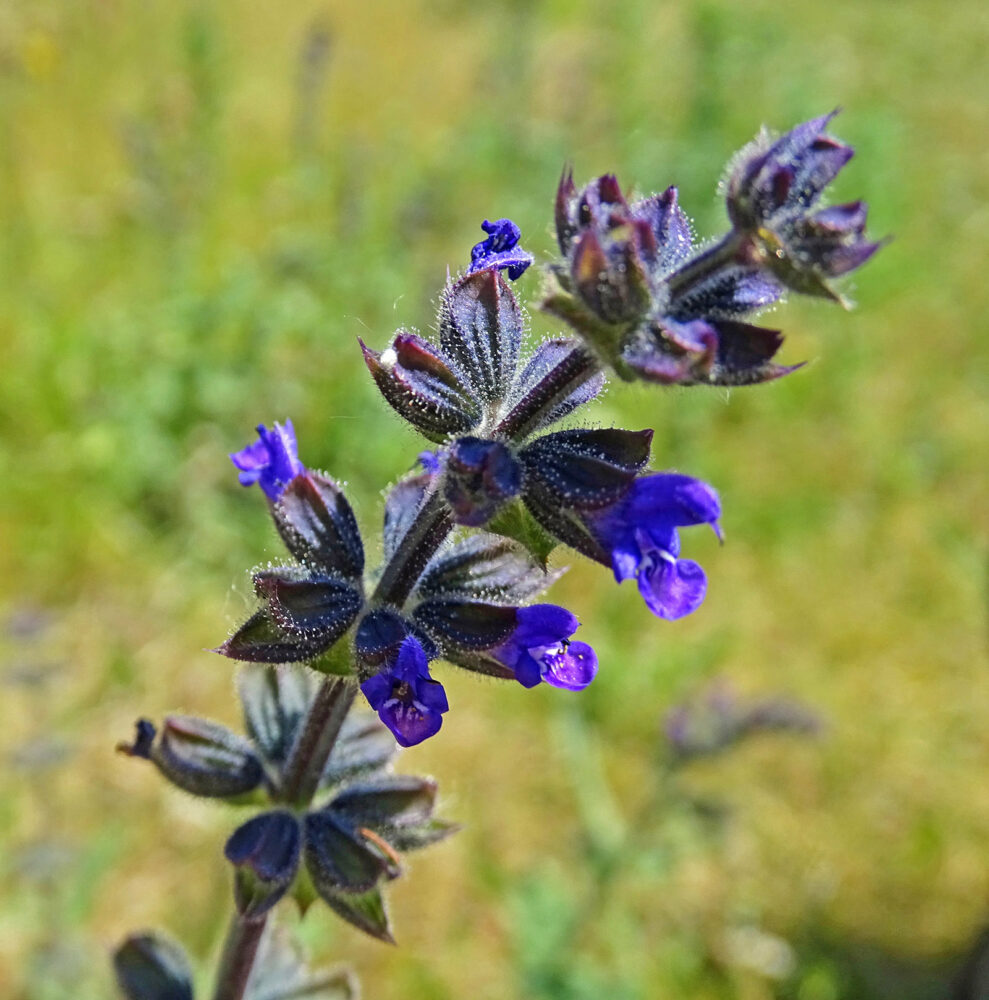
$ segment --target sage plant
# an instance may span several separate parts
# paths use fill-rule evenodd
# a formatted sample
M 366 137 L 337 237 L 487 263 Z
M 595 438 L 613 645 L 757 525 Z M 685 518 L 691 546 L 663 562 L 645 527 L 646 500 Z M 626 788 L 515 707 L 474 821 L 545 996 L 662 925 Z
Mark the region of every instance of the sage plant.
M 545 682 L 572 698 L 592 683 L 601 665 L 573 610 L 537 600 L 559 575 L 546 559 L 561 544 L 612 570 L 616 581 L 635 580 L 643 601 L 658 619 L 673 620 L 695 612 L 705 600 L 705 570 L 682 554 L 680 530 L 707 525 L 720 535 L 721 502 L 715 488 L 685 473 L 649 471 L 652 430 L 581 427 L 578 412 L 601 392 L 608 377 L 680 386 L 745 386 L 779 378 L 799 367 L 775 362 L 782 336 L 749 320 L 790 291 L 842 301 L 834 280 L 863 264 L 880 246 L 864 237 L 866 210 L 861 202 L 823 208 L 822 193 L 853 153 L 828 133 L 829 114 L 774 138 L 764 132 L 733 159 L 723 186 L 731 229 L 718 240 L 699 246 L 673 189 L 632 201 L 609 174 L 578 188 L 567 170 L 556 193 L 555 220 L 559 257 L 547 265 L 540 307 L 569 326 L 569 332 L 527 348 L 524 315 L 511 285 L 534 263 L 511 220 L 487 221 L 463 271 L 443 287 L 433 340 L 402 328 L 381 349 L 360 343 L 367 369 L 388 405 L 429 443 L 385 499 L 380 566 L 367 569 L 363 533 L 344 491 L 332 477 L 303 463 L 293 423 L 257 426 L 258 439 L 230 456 L 243 486 L 258 488 L 285 548 L 284 564 L 252 574 L 258 608 L 215 651 L 244 664 L 237 679 L 245 733 L 197 717 L 169 716 L 156 726 L 143 718 L 123 752 L 152 763 L 167 780 L 195 796 L 224 800 L 250 811 L 225 844 L 232 871 L 234 911 L 216 979 L 215 1000 L 350 995 L 355 987 L 347 973 L 311 973 L 288 943 L 265 930 L 275 906 L 324 904 L 363 933 L 393 941 L 383 888 L 402 872 L 404 853 L 439 841 L 457 828 L 435 814 L 436 782 L 390 771 L 397 750 L 438 736 L 451 705 L 433 667 L 438 660 L 530 688 Z M 114 955 L 118 983 L 129 1000 L 193 997 L 190 969 L 180 947 L 155 934 L 130 937 Z

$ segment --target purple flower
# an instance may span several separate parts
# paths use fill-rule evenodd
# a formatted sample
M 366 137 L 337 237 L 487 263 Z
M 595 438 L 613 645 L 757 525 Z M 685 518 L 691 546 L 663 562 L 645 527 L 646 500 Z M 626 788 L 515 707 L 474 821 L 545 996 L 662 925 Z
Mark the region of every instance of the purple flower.
M 506 640 L 489 652 L 492 657 L 514 671 L 517 680 L 525 687 L 531 688 L 543 681 L 560 688 L 576 691 L 584 689 L 590 684 L 597 672 L 597 657 L 592 647 L 585 643 L 570 641 L 569 637 L 578 629 L 579 623 L 575 616 L 564 608 L 549 603 L 518 608 L 516 628 Z
M 439 474 L 442 468 L 442 461 L 441 452 L 426 450 L 419 453 L 417 457 L 417 462 L 421 466 L 425 473 L 431 476 Z
M 236 468 L 240 470 L 239 481 L 244 487 L 258 483 L 271 502 L 277 502 L 291 480 L 305 472 L 305 468 L 299 460 L 294 428 L 291 420 L 287 420 L 284 427 L 276 422 L 270 432 L 263 424 L 257 426 L 258 441 L 229 456 Z
M 449 708 L 447 697 L 441 684 L 430 677 L 426 653 L 420 642 L 413 636 L 408 636 L 402 643 L 395 661 L 387 665 L 385 669 L 362 683 L 361 689 L 373 709 L 403 747 L 413 746 L 436 734 L 442 725 L 442 716 Z
M 601 545 L 609 552 L 615 577 L 620 582 L 635 577 L 648 608 L 660 618 L 671 620 L 690 614 L 700 606 L 706 593 L 706 579 L 703 569 L 696 562 L 678 558 L 680 547 L 677 527 L 708 523 L 720 535 L 717 521 L 720 515 L 720 504 L 716 492 L 705 483 L 680 474 L 660 473 L 638 478 L 619 503 L 599 511 L 587 511 L 584 516 Z
M 446 462 L 446 477 L 444 483 L 444 493 L 457 523 L 475 527 L 482 526 L 492 519 L 503 506 L 519 494 L 522 482 L 522 470 L 512 450 L 502 442 L 470 437 L 465 437 L 452 442 Z
M 533 256 L 518 246 L 521 235 L 519 227 L 509 219 L 500 219 L 494 222 L 484 221 L 481 228 L 489 234 L 487 238 L 474 246 L 471 252 L 471 263 L 468 269 L 468 273 L 488 268 L 507 269 L 507 275 L 510 280 L 517 280 L 533 262 Z

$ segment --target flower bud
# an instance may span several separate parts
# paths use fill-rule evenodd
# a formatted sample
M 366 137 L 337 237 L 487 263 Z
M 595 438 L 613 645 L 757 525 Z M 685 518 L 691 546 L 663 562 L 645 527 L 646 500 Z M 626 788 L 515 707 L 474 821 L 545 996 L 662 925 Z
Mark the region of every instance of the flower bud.
M 295 878 L 302 850 L 302 832 L 298 821 L 294 815 L 285 811 L 273 811 L 258 815 L 240 826 L 227 841 L 224 854 L 235 867 L 235 900 L 238 911 L 245 918 L 261 917 L 285 895 Z
M 498 441 L 489 441 L 476 438 L 460 438 L 452 444 L 446 463 L 446 470 L 443 482 L 444 493 L 458 523 L 475 527 L 483 525 L 493 517 L 503 505 L 518 495 L 522 484 L 522 470 L 509 447 Z
M 454 361 L 441 350 L 415 334 L 399 331 L 388 350 L 378 353 L 361 343 L 365 363 L 385 399 L 400 416 L 431 440 L 442 441 L 451 434 L 462 433 L 474 427 L 480 419 L 480 409 L 467 377 Z
M 343 492 L 331 478 L 316 472 L 309 472 L 289 482 L 273 509 L 273 517 L 277 528 L 289 551 L 304 565 L 349 580 L 358 580 L 363 572 L 364 562 L 363 546 L 355 516 Z
M 143 933 L 129 936 L 116 949 L 113 956 L 113 964 L 117 983 L 126 1000 L 193 1000 L 193 987 L 191 970 L 183 949 L 174 942 L 157 933 Z
M 457 279 L 445 288 L 441 301 L 438 319 L 441 348 L 465 376 L 474 398 L 485 403 L 504 399 L 514 376 L 522 340 L 523 322 L 521 310 L 510 287 L 497 270 L 484 269 Z
M 865 240 L 866 207 L 861 201 L 813 212 L 825 189 L 853 156 L 854 150 L 825 132 L 836 112 L 804 122 L 774 141 L 765 131 L 735 157 L 725 186 L 729 216 L 737 232 L 749 235 L 753 255 L 784 285 L 800 293 L 843 301 L 828 281 L 860 266 L 878 250 L 881 244 Z
M 173 715 L 165 718 L 159 734 L 150 748 L 149 757 L 159 770 L 171 783 L 196 796 L 220 798 L 233 798 L 246 795 L 261 785 L 263 778 L 262 766 L 249 741 L 217 723 L 190 716 Z
M 363 597 L 355 587 L 336 578 L 316 573 L 304 573 L 292 567 L 255 572 L 253 580 L 256 593 L 266 601 L 268 613 L 279 628 L 288 635 L 311 640 L 317 653 L 323 651 L 347 631 L 363 605 Z
M 385 849 L 373 840 L 362 835 L 328 808 L 308 815 L 305 820 L 306 838 L 306 864 L 314 886 L 321 896 L 325 892 L 362 893 L 374 888 L 382 878 L 394 879 L 401 871 L 393 852 Z

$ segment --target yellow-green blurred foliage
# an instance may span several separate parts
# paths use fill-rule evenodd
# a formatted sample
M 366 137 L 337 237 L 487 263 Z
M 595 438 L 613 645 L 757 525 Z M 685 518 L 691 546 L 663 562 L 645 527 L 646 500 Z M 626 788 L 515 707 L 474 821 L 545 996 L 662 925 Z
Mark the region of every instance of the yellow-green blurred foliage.
M 513 216 L 532 251 L 550 252 L 550 202 L 565 161 L 584 179 L 609 169 L 646 192 L 675 182 L 702 235 L 719 232 L 724 213 L 714 194 L 722 163 L 764 123 L 780 129 L 841 104 L 836 133 L 859 149 L 834 197 L 868 199 L 874 234 L 896 238 L 853 282 L 854 312 L 796 300 L 770 317 L 789 334 L 783 358 L 814 363 L 779 384 L 728 393 L 613 387 L 592 419 L 656 428 L 654 462 L 708 479 L 722 491 L 727 545 L 690 531 L 684 544 L 709 570 L 709 600 L 691 619 L 662 624 L 601 568 L 578 560 L 553 595 L 579 612 L 603 662 L 598 680 L 583 696 L 487 683 L 440 668 L 453 706 L 440 737 L 403 757 L 402 766 L 440 777 L 447 815 L 467 824 L 458 838 L 422 854 L 391 892 L 399 949 L 376 945 L 314 907 L 301 932 L 320 959 L 354 958 L 370 998 L 789 998 L 936 997 L 989 911 L 989 753 L 983 580 L 987 459 L 986 233 L 989 228 L 989 9 L 980 0 L 801 3 L 401 0 L 275 3 L 241 0 L 10 0 L 0 6 L 0 646 L 3 789 L 0 799 L 0 995 L 33 1000 L 109 997 L 108 950 L 130 928 L 166 927 L 207 971 L 231 904 L 220 848 L 236 816 L 166 789 L 149 768 L 111 752 L 138 716 L 190 710 L 236 724 L 231 663 L 208 653 L 249 605 L 246 568 L 280 555 L 258 494 L 239 489 L 225 454 L 250 440 L 255 422 L 293 417 L 307 463 L 346 480 L 369 538 L 377 531 L 381 488 L 410 465 L 421 443 L 389 414 L 363 372 L 355 337 L 380 348 L 400 323 L 428 329 L 446 268 L 460 269 L 485 217 Z M 817 741 L 765 738 L 683 772 L 681 792 L 718 805 L 718 824 L 671 805 L 625 831 L 608 810 L 636 816 L 654 779 L 663 712 L 717 676 L 746 693 L 783 692 L 813 705 L 829 722 Z M 626 835 L 639 846 L 610 868 L 593 860 Z M 534 314 L 536 336 L 556 329 Z M 518 287 L 535 296 L 533 272 Z

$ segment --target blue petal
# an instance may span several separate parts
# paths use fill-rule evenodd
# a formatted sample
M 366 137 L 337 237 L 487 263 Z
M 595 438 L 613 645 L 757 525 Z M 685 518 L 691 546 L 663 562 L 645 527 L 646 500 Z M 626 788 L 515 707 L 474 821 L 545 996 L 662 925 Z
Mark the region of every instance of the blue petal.
M 403 679 L 414 683 L 421 678 L 429 679 L 428 662 L 424 649 L 418 640 L 412 636 L 408 636 L 401 645 L 394 670 L 394 673 Z
M 674 620 L 690 614 L 700 606 L 706 594 L 706 579 L 703 569 L 693 561 L 649 556 L 645 558 L 639 572 L 638 585 L 646 604 L 655 615 L 666 620 Z
M 416 706 L 395 699 L 387 703 L 379 712 L 380 719 L 391 731 L 400 745 L 404 747 L 414 746 L 437 733 L 442 726 L 442 716 L 438 713 L 420 711 Z
M 514 667 L 516 679 L 526 688 L 532 688 L 538 685 L 543 679 L 541 666 L 527 650 L 521 650 L 520 655 Z
M 471 252 L 471 262 L 467 273 L 472 273 L 485 268 L 506 269 L 510 280 L 517 280 L 534 261 L 533 256 L 520 248 L 518 244 L 521 234 L 518 226 L 509 219 L 501 219 L 494 222 L 484 221 L 481 228 L 489 234 L 487 238 L 474 246 Z
M 443 713 L 449 710 L 449 703 L 443 684 L 430 678 L 419 682 L 416 691 L 416 700 L 431 712 Z
M 549 604 L 539 604 L 528 607 L 519 608 L 517 614 L 517 627 L 511 638 L 512 642 L 524 649 L 554 644 L 573 634 L 579 626 L 577 618 L 565 608 Z
M 374 675 L 361 683 L 361 690 L 371 707 L 376 710 L 391 696 L 394 685 L 394 679 L 390 672 L 385 672 Z
M 659 531 L 669 527 L 713 523 L 720 517 L 721 509 L 718 494 L 706 483 L 688 476 L 671 473 L 660 473 L 639 478 L 634 484 L 624 512 L 627 522 L 652 530 L 655 526 Z
M 569 643 L 566 649 L 557 654 L 544 654 L 543 661 L 547 666 L 544 678 L 547 683 L 562 689 L 577 691 L 582 690 L 589 685 L 597 673 L 598 661 L 594 649 L 586 643 L 577 641 Z

